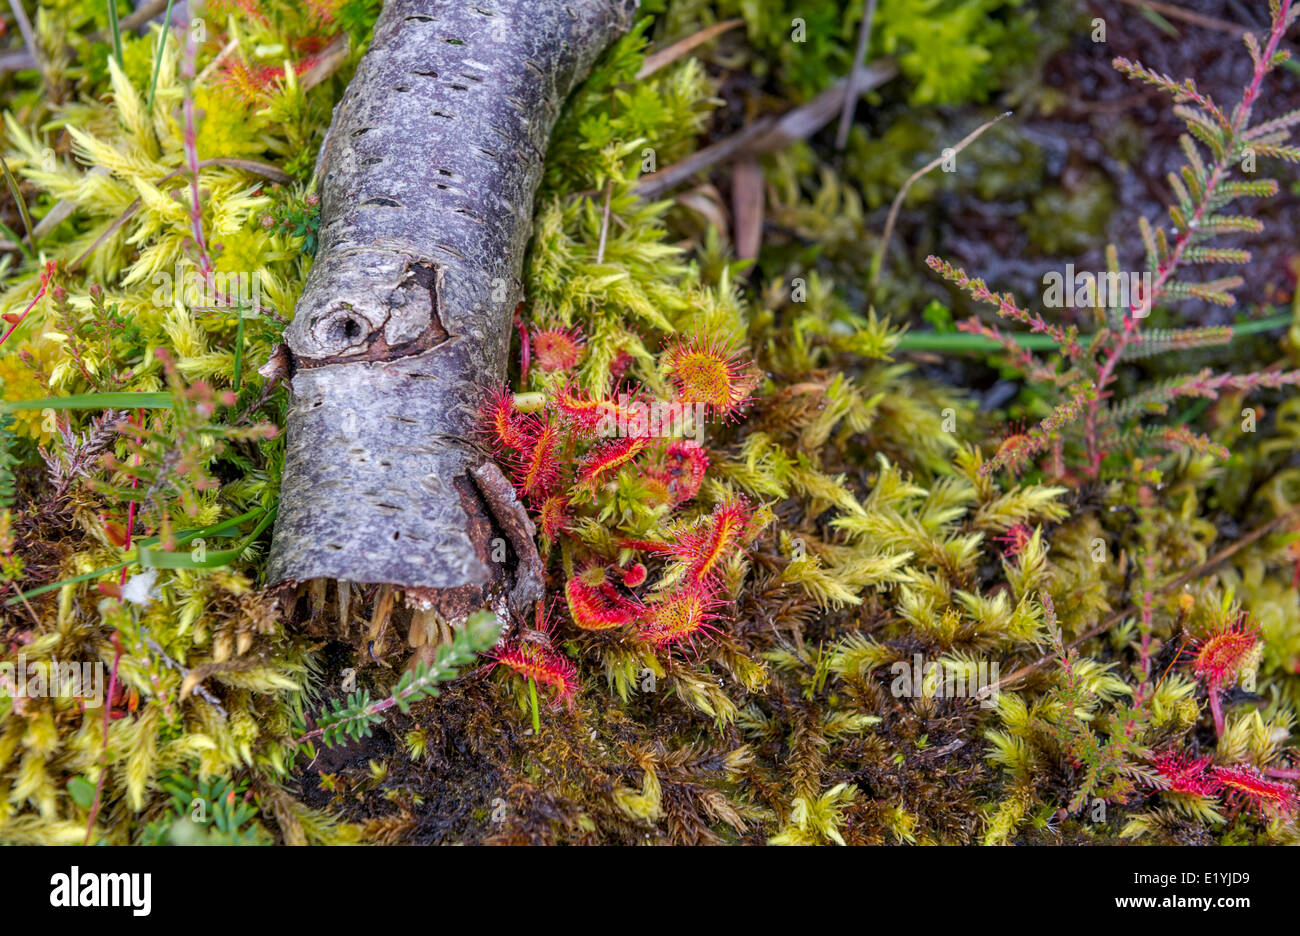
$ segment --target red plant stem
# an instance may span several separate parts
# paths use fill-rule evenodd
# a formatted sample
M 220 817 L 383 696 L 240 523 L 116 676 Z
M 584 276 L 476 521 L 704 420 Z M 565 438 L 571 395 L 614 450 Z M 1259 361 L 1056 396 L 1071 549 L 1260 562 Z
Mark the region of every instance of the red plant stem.
M 1149 679 L 1151 672 L 1151 658 L 1150 649 L 1152 637 L 1152 611 L 1155 597 L 1151 589 L 1147 586 L 1142 594 L 1141 603 L 1141 621 L 1140 664 L 1142 673 L 1141 680 L 1143 689 Z M 1154 579 L 1154 561 L 1148 556 L 1143 558 L 1143 563 L 1147 584 Z
M 54 261 L 46 264 L 45 271 L 41 274 L 39 290 L 15 322 L 0 337 L 1 346 L 23 322 L 27 316 L 46 292 L 48 284 L 56 267 Z
M 195 127 L 194 99 L 191 85 L 184 98 L 184 146 L 188 169 L 191 200 L 189 213 L 199 260 L 200 271 L 206 284 L 211 285 L 212 264 L 208 254 L 202 224 L 199 182 L 199 162 L 197 150 L 197 135 Z M 194 79 L 197 54 L 196 42 L 192 30 L 187 41 L 183 72 L 185 79 Z
M 125 537 L 124 551 L 129 553 L 132 545 L 132 535 L 136 514 L 137 502 L 133 500 L 129 503 Z M 124 585 L 126 581 L 128 568 L 124 566 L 120 574 L 119 585 Z M 136 410 L 137 426 L 143 426 L 144 414 L 143 410 Z M 134 475 L 131 480 L 132 491 L 137 488 L 139 479 Z M 138 452 L 133 458 L 133 464 L 137 467 L 140 463 L 140 456 Z M 142 442 L 141 437 L 137 436 L 136 442 L 137 446 Z
M 1097 448 L 1096 416 L 1101 402 L 1107 395 L 1106 389 L 1122 354 L 1138 329 L 1132 313 L 1145 304 L 1148 310 L 1163 293 L 1163 288 L 1180 264 L 1182 257 L 1198 227 L 1234 159 L 1231 149 L 1214 167 L 1203 190 L 1202 198 L 1188 222 L 1185 231 L 1178 237 L 1166 262 L 1158 267 L 1150 294 L 1134 301 L 1125 317 L 1123 332 L 1118 336 L 1099 373 L 1096 398 L 1090 402 L 1086 422 L 1086 434 L 1089 457 L 1089 472 L 1092 477 L 1098 476 L 1103 455 Z M 1269 64 L 1279 45 L 1294 0 L 1283 0 L 1277 17 L 1273 23 L 1267 44 L 1254 68 L 1253 76 L 1232 116 L 1228 139 L 1235 140 L 1244 131 L 1265 76 L 1270 69 Z
M 1211 683 L 1208 687 L 1208 695 L 1210 706 L 1214 721 L 1216 730 L 1216 736 L 1221 738 L 1223 734 L 1225 725 L 1221 702 L 1219 685 L 1216 683 Z
M 112 639 L 115 647 L 115 654 L 107 694 L 104 700 L 104 709 L 100 771 L 83 844 L 89 845 L 91 837 L 100 807 L 103 788 L 108 768 L 107 759 L 112 700 L 116 691 L 120 660 L 123 652 L 119 637 L 115 632 Z

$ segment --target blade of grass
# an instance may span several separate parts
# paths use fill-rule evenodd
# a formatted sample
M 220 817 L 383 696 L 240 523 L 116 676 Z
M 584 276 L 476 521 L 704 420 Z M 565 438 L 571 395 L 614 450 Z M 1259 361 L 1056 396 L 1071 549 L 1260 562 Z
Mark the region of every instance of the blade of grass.
M 173 0 L 168 0 L 160 32 L 147 102 L 147 112 L 152 113 L 155 94 L 167 38 L 171 28 L 171 20 L 173 4 Z
M 902 336 L 897 348 L 902 351 L 924 351 L 958 353 L 975 352 L 991 352 L 1001 350 L 1002 346 L 992 339 L 962 332 L 911 332 Z M 1285 314 L 1233 325 L 1233 339 L 1289 326 L 1293 316 Z M 1010 336 L 1021 346 L 1029 350 L 1053 350 L 1059 346 L 1049 335 L 1017 333 Z M 1085 347 L 1091 342 L 1092 336 L 1081 336 L 1079 340 Z
M 117 11 L 116 0 L 106 0 L 109 23 L 109 31 L 111 35 L 113 49 L 119 68 L 124 68 L 121 40 L 121 34 Z
M 209 538 L 219 538 L 233 535 L 228 531 L 249 520 L 261 516 L 262 520 L 252 534 L 235 549 L 222 552 L 226 553 L 237 552 L 241 554 L 275 514 L 275 510 L 260 507 L 208 527 L 177 534 L 176 541 L 178 546 L 183 546 L 200 537 Z M 120 562 L 23 592 L 5 602 L 6 607 L 67 585 L 87 581 L 128 567 L 140 561 L 139 551 L 158 542 L 158 537 L 149 537 L 137 541 L 136 552 Z M 158 553 L 162 555 L 176 555 L 176 553 Z M 173 567 L 165 564 L 157 567 Z
M 20 401 L 6 401 L 0 404 L 0 412 L 8 412 L 49 408 L 57 410 L 72 409 L 170 409 L 172 405 L 171 394 L 166 392 L 140 393 L 128 392 L 94 393 Z
M 0 231 L 28 260 L 35 261 L 36 257 L 24 241 L 24 239 L 2 222 L 0 222 Z
M 245 330 L 245 319 L 243 307 L 238 309 L 237 325 L 234 354 L 233 390 L 236 394 L 240 391 L 243 357 L 243 350 Z
M 1201 415 L 1210 406 L 1212 401 L 1206 397 L 1198 400 L 1184 411 L 1173 421 L 1173 425 L 1182 425 L 1189 424 Z
M 16 180 L 3 157 L 0 155 L 0 169 L 2 169 L 5 180 L 10 192 L 18 206 L 20 215 L 27 237 L 28 245 L 31 250 L 35 251 L 35 239 L 32 221 L 27 205 Z
M 1178 29 L 1167 19 L 1155 10 L 1146 6 L 1142 6 L 1139 11 L 1142 16 L 1173 39 L 1180 39 L 1181 35 Z
M 251 544 L 266 528 L 275 517 L 276 511 L 273 509 L 266 512 L 251 533 L 231 549 L 208 553 L 203 560 L 195 560 L 191 552 L 155 550 L 144 549 L 139 552 L 139 560 L 142 568 L 184 569 L 217 568 L 237 560 Z

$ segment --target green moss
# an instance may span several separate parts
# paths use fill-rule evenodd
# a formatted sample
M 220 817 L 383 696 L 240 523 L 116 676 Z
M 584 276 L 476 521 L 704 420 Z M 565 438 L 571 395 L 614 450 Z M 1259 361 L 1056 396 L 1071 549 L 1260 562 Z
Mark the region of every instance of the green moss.
M 203 225 L 216 270 L 257 273 L 270 316 L 199 315 L 183 300 L 157 302 L 155 275 L 197 266 L 188 199 L 180 47 L 169 41 L 153 111 L 143 105 L 156 34 L 125 42 L 125 72 L 94 64 L 85 40 L 103 4 L 50 3 L 40 21 L 51 47 L 75 51 L 60 67 L 64 103 L 50 105 L 28 75 L 11 96 L 7 158 L 45 209 L 63 199 L 77 210 L 38 245 L 61 269 L 0 357 L 5 400 L 104 392 L 164 393 L 166 404 L 117 432 L 94 410 L 21 410 L 0 431 L 0 575 L 8 589 L 66 583 L 5 608 L 3 659 L 96 661 L 118 676 L 109 718 L 71 698 L 0 700 L 0 841 L 55 843 L 467 842 L 885 844 L 1295 841 L 1294 825 L 1157 788 L 1152 752 L 1206 750 L 1226 762 L 1287 763 L 1300 687 L 1296 535 L 1282 526 L 1171 592 L 1165 586 L 1297 502 L 1300 403 L 1266 397 L 1249 432 L 1236 394 L 1186 417 L 1233 456 L 1224 463 L 1189 450 L 1138 469 L 1112 460 L 1104 481 L 990 474 L 1005 428 L 966 391 L 925 377 L 936 358 L 900 354 L 901 313 L 927 284 L 896 281 L 868 302 L 863 276 L 882 210 L 910 174 L 952 138 L 953 118 L 930 111 L 872 114 L 878 133 L 855 127 L 841 174 L 818 139 L 765 158 L 768 229 L 757 271 L 743 269 L 702 201 L 640 202 L 635 183 L 706 142 L 735 74 L 752 76 L 758 114 L 816 93 L 847 70 L 858 25 L 834 3 L 643 3 L 650 19 L 609 53 L 565 109 L 550 150 L 525 277 L 524 329 L 577 328 L 585 342 L 574 371 L 511 368 L 511 387 L 531 406 L 550 406 L 570 379 L 592 395 L 635 380 L 650 395 L 675 393 L 670 352 L 681 338 L 726 342 L 754 398 L 741 419 L 710 422 L 699 489 L 674 503 L 657 449 L 572 498 L 567 525 L 545 542 L 556 656 L 574 668 L 573 704 L 534 707 L 527 681 L 501 668 L 442 683 L 439 698 L 372 709 L 446 635 L 378 589 L 317 583 L 295 594 L 257 587 L 284 451 L 258 424 L 284 425 L 285 394 L 258 375 L 295 303 L 315 240 L 312 169 L 316 148 L 379 5 L 349 0 L 330 27 L 356 39 L 348 65 L 309 91 L 287 78 L 241 92 L 210 67 L 223 43 L 210 35 L 200 51 L 198 155 L 265 161 L 295 179 L 283 188 L 237 166 L 202 169 Z M 1027 3 L 882 2 L 875 51 L 899 53 L 913 102 L 977 100 L 1003 81 L 1036 11 Z M 592 564 L 620 577 L 641 562 L 647 580 L 622 590 L 653 603 L 671 597 L 686 569 L 663 554 L 743 496 L 748 520 L 716 571 L 716 617 L 694 652 L 657 646 L 630 629 L 582 630 L 564 597 L 565 581 Z M 1113 191 L 1101 178 L 1044 191 L 1045 156 L 1006 122 L 958 160 L 957 172 L 923 178 L 907 203 L 973 198 L 1030 204 L 1022 219 L 1033 250 L 1055 255 L 1091 249 L 1103 235 Z M 1228 698 L 1222 739 L 1180 650 L 1238 606 L 1258 621 L 1262 640 L 1242 668 L 1255 688 Z M 234 13 L 249 63 L 280 65 L 324 37 L 294 4 L 266 3 L 271 25 Z M 747 29 L 638 82 L 645 49 L 737 12 Z M 0 312 L 20 315 L 41 289 L 42 265 L 25 259 L 5 267 Z M 167 567 L 127 570 L 138 604 L 117 595 L 128 515 Z M 984 705 L 946 690 L 982 677 L 1037 666 Z M 364 728 L 316 749 L 308 722 L 340 710 Z M 1125 371 L 1136 390 L 1170 375 L 1158 357 Z M 1015 405 L 1028 416 L 1051 412 L 1051 394 L 1033 384 Z M 1263 359 L 1270 341 L 1207 351 Z M 804 18 L 807 43 L 791 42 L 792 17 Z M 569 467 L 592 450 L 575 440 Z
M 1114 206 L 1113 187 L 1107 178 L 1098 173 L 1088 173 L 1070 187 L 1056 186 L 1045 189 L 1032 197 L 1028 211 L 1016 218 L 1025 230 L 1031 248 L 1037 253 L 1047 256 L 1077 255 L 1105 239 L 1108 221 Z

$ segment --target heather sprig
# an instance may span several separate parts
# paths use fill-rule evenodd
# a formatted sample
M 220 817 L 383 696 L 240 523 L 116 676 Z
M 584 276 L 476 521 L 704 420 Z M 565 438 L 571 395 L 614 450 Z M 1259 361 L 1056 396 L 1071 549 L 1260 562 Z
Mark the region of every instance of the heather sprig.
M 497 642 L 503 626 L 494 614 L 485 611 L 470 615 L 462 627 L 457 628 L 450 643 L 438 645 L 432 663 L 419 662 L 403 675 L 387 697 L 374 701 L 366 690 L 351 693 L 345 700 L 335 700 L 329 709 L 316 717 L 317 727 L 301 736 L 298 741 L 304 743 L 319 737 L 326 746 L 333 746 L 370 735 L 375 726 L 384 723 L 384 713 L 394 708 L 406 714 L 413 703 L 439 695 L 439 683 L 457 678 L 460 669 L 473 662 L 478 654 L 487 652 Z
M 1155 432 L 1143 431 L 1138 421 L 1145 413 L 1164 413 L 1173 400 L 1190 397 L 1216 399 L 1223 393 L 1277 389 L 1300 384 L 1300 372 L 1271 370 L 1248 374 L 1217 374 L 1207 369 L 1139 391 L 1124 401 L 1113 402 L 1113 386 L 1120 363 L 1166 353 L 1221 345 L 1233 338 L 1231 327 L 1142 330 L 1141 323 L 1156 304 L 1195 299 L 1231 307 L 1243 278 L 1232 275 L 1197 281 L 1184 278 L 1188 267 L 1200 265 L 1242 265 L 1251 261 L 1250 251 L 1210 244 L 1219 234 L 1261 232 L 1261 221 L 1227 212 L 1228 206 L 1242 199 L 1267 197 L 1279 191 L 1274 179 L 1240 179 L 1237 172 L 1254 173 L 1257 158 L 1268 157 L 1300 163 L 1300 149 L 1285 143 L 1300 118 L 1299 110 L 1251 126 L 1267 75 L 1289 58 L 1281 39 L 1300 16 L 1293 0 L 1271 3 L 1271 27 L 1262 42 L 1249 33 L 1244 40 L 1255 67 L 1239 101 L 1228 113 L 1189 79 L 1180 83 L 1139 63 L 1116 57 L 1113 67 L 1131 78 L 1151 84 L 1170 94 L 1187 130 L 1180 140 L 1186 163 L 1167 178 L 1176 200 L 1169 208 L 1171 230 L 1140 221 L 1150 283 L 1129 293 L 1127 307 L 1110 298 L 1101 305 L 1098 330 L 1085 345 L 1074 328 L 1057 325 L 1020 306 L 1012 294 L 992 292 L 985 283 L 935 256 L 928 257 L 928 266 L 976 300 L 995 307 L 999 316 L 1054 340 L 1060 357 L 1047 362 L 995 328 L 973 319 L 958 328 L 997 341 L 1007 350 L 1010 364 L 1065 398 L 1042 425 L 1014 449 L 1000 451 L 984 470 L 1020 470 L 1052 443 L 1066 453 L 1078 451 L 1083 473 L 1098 478 L 1109 454 L 1144 454 L 1156 449 L 1222 454 L 1222 449 L 1196 433 L 1174 427 Z M 1107 250 L 1110 283 L 1123 276 L 1114 246 Z M 1090 385 L 1090 392 L 1081 400 L 1076 380 Z
M 209 472 L 211 463 L 234 443 L 272 440 L 278 433 L 276 427 L 266 422 L 241 427 L 221 421 L 222 409 L 235 403 L 233 391 L 217 391 L 204 381 L 185 383 L 170 352 L 162 347 L 154 350 L 168 383 L 172 404 L 152 417 L 121 421 L 114 424 L 125 458 L 106 451 L 101 457 L 101 465 L 114 475 L 107 481 L 91 476 L 89 487 L 112 501 L 129 504 L 132 521 L 139 515 L 151 532 L 158 532 L 166 549 L 172 548 L 173 522 L 179 517 L 198 517 L 220 484 Z

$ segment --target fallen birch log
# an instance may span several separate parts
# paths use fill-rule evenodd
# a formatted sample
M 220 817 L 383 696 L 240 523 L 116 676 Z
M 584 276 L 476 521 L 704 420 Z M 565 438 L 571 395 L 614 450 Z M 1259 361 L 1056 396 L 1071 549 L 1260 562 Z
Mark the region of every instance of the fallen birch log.
M 288 374 L 291 396 L 281 497 L 270 555 L 268 583 L 322 579 L 395 585 L 413 601 L 452 621 L 483 605 L 520 610 L 542 596 L 542 567 L 533 542 L 534 527 L 496 464 L 475 443 L 476 417 L 484 389 L 504 381 L 513 313 L 522 293 L 521 273 L 547 141 L 565 99 L 608 45 L 631 25 L 636 0 L 386 0 L 372 43 L 334 114 L 318 163 L 321 200 L 320 246 L 284 344 L 267 368 Z

